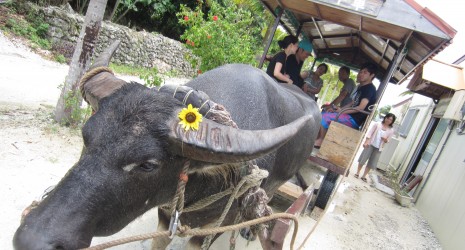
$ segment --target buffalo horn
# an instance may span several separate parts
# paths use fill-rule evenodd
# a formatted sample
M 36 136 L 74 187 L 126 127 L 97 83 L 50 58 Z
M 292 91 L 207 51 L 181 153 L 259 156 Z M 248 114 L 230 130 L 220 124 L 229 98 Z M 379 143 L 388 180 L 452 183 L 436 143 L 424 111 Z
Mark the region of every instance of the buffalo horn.
M 277 128 L 266 130 L 243 130 L 223 125 L 207 119 L 203 119 L 199 126 L 198 130 L 190 130 L 186 131 L 182 128 L 177 119 L 173 119 L 170 123 L 170 142 L 173 150 L 177 151 L 181 155 L 188 158 L 200 161 L 214 163 L 231 163 L 248 161 L 270 153 L 280 147 L 297 134 L 300 129 L 309 122 L 312 116 L 308 115 L 300 118 L 291 123 Z
M 110 45 L 104 52 L 102 52 L 89 69 L 87 73 L 94 71 L 96 71 L 94 75 L 81 83 L 80 89 L 83 97 L 92 107 L 96 112 L 98 109 L 98 101 L 103 98 L 110 95 L 123 86 L 126 82 L 122 80 L 117 78 L 111 73 L 105 70 L 101 71 L 97 68 L 102 67 L 107 67 L 109 64 L 111 58 L 120 44 L 119 39 Z

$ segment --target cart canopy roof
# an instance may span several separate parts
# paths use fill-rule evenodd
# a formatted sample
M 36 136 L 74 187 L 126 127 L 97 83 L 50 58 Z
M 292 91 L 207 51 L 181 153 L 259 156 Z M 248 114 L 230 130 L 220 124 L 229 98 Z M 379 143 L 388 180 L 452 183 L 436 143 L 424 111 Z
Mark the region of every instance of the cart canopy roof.
M 412 0 L 366 0 L 362 1 L 346 0 L 261 0 L 265 7 L 276 16 L 280 9 L 285 10 L 281 19 L 281 24 L 290 34 L 295 34 L 300 27 L 302 36 L 310 40 L 313 46 L 315 57 L 337 65 L 345 65 L 357 70 L 365 62 L 372 62 L 379 65 L 381 71 L 376 78 L 383 79 L 388 72 L 389 66 L 394 59 L 397 63 L 390 81 L 396 83 L 400 83 L 413 73 L 416 68 L 423 64 L 451 43 L 456 33 L 454 29 L 428 9 L 422 7 Z M 401 54 L 395 59 L 397 50 Z

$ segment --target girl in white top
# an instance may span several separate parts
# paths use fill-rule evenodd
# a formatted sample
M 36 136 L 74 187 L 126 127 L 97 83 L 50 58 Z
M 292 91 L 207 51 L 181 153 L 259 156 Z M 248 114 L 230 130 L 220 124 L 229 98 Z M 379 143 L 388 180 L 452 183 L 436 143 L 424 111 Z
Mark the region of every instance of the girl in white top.
M 367 167 L 366 168 L 361 179 L 366 182 L 366 177 L 370 170 L 371 169 L 376 169 L 377 163 L 378 163 L 381 152 L 386 142 L 387 144 L 395 132 L 392 127 L 396 119 L 395 115 L 389 112 L 383 119 L 381 123 L 374 124 L 367 133 L 366 139 L 363 145 L 364 149 L 360 156 L 358 161 L 359 163 L 357 173 L 354 175 L 357 179 L 364 164 L 368 161 Z

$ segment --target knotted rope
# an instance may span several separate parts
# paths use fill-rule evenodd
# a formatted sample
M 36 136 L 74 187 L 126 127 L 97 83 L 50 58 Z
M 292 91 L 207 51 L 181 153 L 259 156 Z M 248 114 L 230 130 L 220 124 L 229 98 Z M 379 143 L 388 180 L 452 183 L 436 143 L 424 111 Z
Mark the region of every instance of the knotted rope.
M 294 224 L 294 228 L 292 237 L 290 245 L 290 249 L 293 250 L 298 229 L 298 220 L 297 216 L 291 214 L 285 213 L 279 213 L 249 221 L 243 222 L 239 224 L 221 227 L 205 229 L 191 229 L 186 226 L 179 227 L 176 235 L 180 237 L 191 236 L 202 236 L 221 233 L 228 231 L 235 230 L 246 227 L 262 223 L 280 218 L 293 220 Z M 162 236 L 167 237 L 170 235 L 169 231 L 165 231 L 161 232 L 156 232 L 147 234 L 143 234 L 120 239 L 101 244 L 87 248 L 82 249 L 84 250 L 100 250 L 132 242 L 145 240 L 149 239 L 153 239 Z
M 252 173 L 242 178 L 242 180 L 237 184 L 232 193 L 229 199 L 227 204 L 224 209 L 222 214 L 213 227 L 219 227 L 223 221 L 229 211 L 232 204 L 234 200 L 238 198 L 253 187 L 259 186 L 264 178 L 268 177 L 268 171 L 260 169 L 255 165 L 252 165 Z M 214 235 L 208 235 L 205 239 L 202 245 L 201 249 L 208 249 L 211 243 L 211 241 Z
M 175 216 L 174 215 L 176 211 L 180 213 L 182 213 L 184 208 L 184 197 L 185 187 L 188 180 L 187 172 L 190 164 L 190 161 L 186 161 L 180 174 L 176 193 L 171 204 L 171 216 Z

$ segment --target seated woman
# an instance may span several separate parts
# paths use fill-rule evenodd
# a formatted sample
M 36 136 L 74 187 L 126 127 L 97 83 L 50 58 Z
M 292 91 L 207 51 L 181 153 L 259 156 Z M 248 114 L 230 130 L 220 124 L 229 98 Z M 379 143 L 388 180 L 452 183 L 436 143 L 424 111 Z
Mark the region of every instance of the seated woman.
M 318 94 L 323 86 L 323 81 L 320 77 L 325 74 L 328 70 L 328 66 L 324 63 L 321 63 L 314 72 L 308 71 L 304 80 L 304 84 L 302 88 L 304 92 L 308 95 L 314 100 L 316 100 L 315 95 Z
M 289 55 L 296 53 L 298 46 L 298 38 L 291 35 L 287 35 L 282 41 L 278 41 L 278 45 L 284 50 L 275 55 L 271 60 L 266 71 L 268 75 L 269 75 L 277 81 L 283 83 L 293 84 L 293 82 L 289 76 L 285 71 L 287 58 Z

